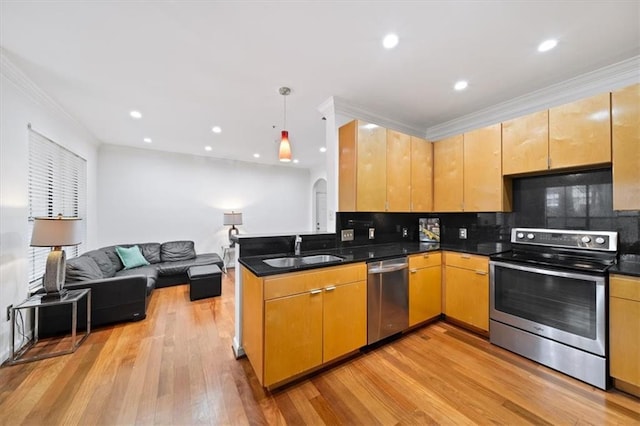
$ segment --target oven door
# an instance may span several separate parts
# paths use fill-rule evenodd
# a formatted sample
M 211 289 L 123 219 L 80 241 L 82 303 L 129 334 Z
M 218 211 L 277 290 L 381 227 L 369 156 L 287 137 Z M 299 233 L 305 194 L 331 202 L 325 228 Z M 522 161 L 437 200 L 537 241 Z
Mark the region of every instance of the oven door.
M 576 273 L 542 267 L 538 267 L 495 261 L 490 261 L 490 317 L 494 320 L 559 342 L 601 356 L 605 356 L 606 346 L 605 330 L 606 325 L 605 298 L 606 276 Z

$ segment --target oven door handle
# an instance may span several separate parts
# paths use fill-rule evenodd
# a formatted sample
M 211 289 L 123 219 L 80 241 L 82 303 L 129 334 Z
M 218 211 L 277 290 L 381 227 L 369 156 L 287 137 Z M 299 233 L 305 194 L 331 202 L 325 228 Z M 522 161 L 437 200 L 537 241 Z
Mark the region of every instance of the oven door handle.
M 558 270 L 551 267 L 544 267 L 526 266 L 513 263 L 498 261 L 490 261 L 489 264 L 494 267 L 501 267 L 540 274 L 545 275 L 550 275 L 593 282 L 604 287 L 606 274 L 589 274 L 574 272 L 570 272 Z

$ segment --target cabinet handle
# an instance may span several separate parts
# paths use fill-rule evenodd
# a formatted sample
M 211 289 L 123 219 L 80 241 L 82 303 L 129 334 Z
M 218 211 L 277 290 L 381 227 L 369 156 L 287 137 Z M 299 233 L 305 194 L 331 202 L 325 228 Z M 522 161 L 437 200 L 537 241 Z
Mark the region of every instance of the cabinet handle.
M 463 254 L 462 253 L 461 258 L 466 259 L 470 259 L 471 257 L 471 255 L 467 254 Z
M 413 273 L 411 274 L 417 273 L 417 269 L 412 269 L 411 271 L 410 269 L 410 273 Z
M 425 258 L 429 258 L 429 254 L 425 254 L 424 253 L 423 258 L 427 259 Z
M 334 285 L 330 286 L 329 286 L 325 288 L 325 291 L 332 291 L 336 289 L 336 286 L 332 286 Z
M 322 293 L 322 290 L 320 289 L 313 289 L 315 290 L 311 290 L 310 293 L 312 295 L 318 294 Z
M 477 270 L 474 272 L 479 275 L 487 275 L 487 272 L 483 271 Z

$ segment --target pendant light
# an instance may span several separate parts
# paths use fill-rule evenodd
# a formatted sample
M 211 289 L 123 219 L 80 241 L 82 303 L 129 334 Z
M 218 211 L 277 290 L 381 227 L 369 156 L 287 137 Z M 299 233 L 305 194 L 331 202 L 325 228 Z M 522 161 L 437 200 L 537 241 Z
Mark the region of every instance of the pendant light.
M 292 157 L 291 148 L 288 136 L 288 132 L 286 129 L 286 97 L 291 93 L 291 89 L 287 87 L 281 87 L 278 92 L 283 96 L 284 100 L 284 122 L 283 129 L 281 133 L 281 140 L 279 146 L 279 160 L 282 162 L 291 162 Z

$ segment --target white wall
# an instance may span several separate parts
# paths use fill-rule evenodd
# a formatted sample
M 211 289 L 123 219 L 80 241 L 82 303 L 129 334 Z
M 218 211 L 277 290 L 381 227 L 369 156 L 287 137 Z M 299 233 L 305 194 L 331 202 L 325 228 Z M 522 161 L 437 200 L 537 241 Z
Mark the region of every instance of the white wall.
M 30 238 L 27 219 L 28 211 L 28 122 L 36 130 L 87 160 L 87 207 L 85 247 L 95 243 L 97 226 L 96 203 L 96 158 L 98 141 L 84 128 L 66 114 L 0 53 L 1 64 L 0 69 L 0 362 L 8 358 L 10 343 L 10 324 L 6 319 L 6 307 L 11 304 L 16 305 L 25 299 L 28 294 L 27 256 Z
M 161 242 L 178 239 L 194 240 L 197 252 L 221 252 L 221 246 L 228 243 L 228 226 L 223 226 L 223 212 L 242 211 L 244 223 L 239 226 L 240 234 L 259 234 L 309 232 L 312 228 L 310 175 L 308 170 L 282 166 L 271 166 L 199 156 L 171 153 L 112 145 L 102 145 L 99 152 L 98 205 L 100 213 L 99 246 L 124 243 L 147 242 Z

